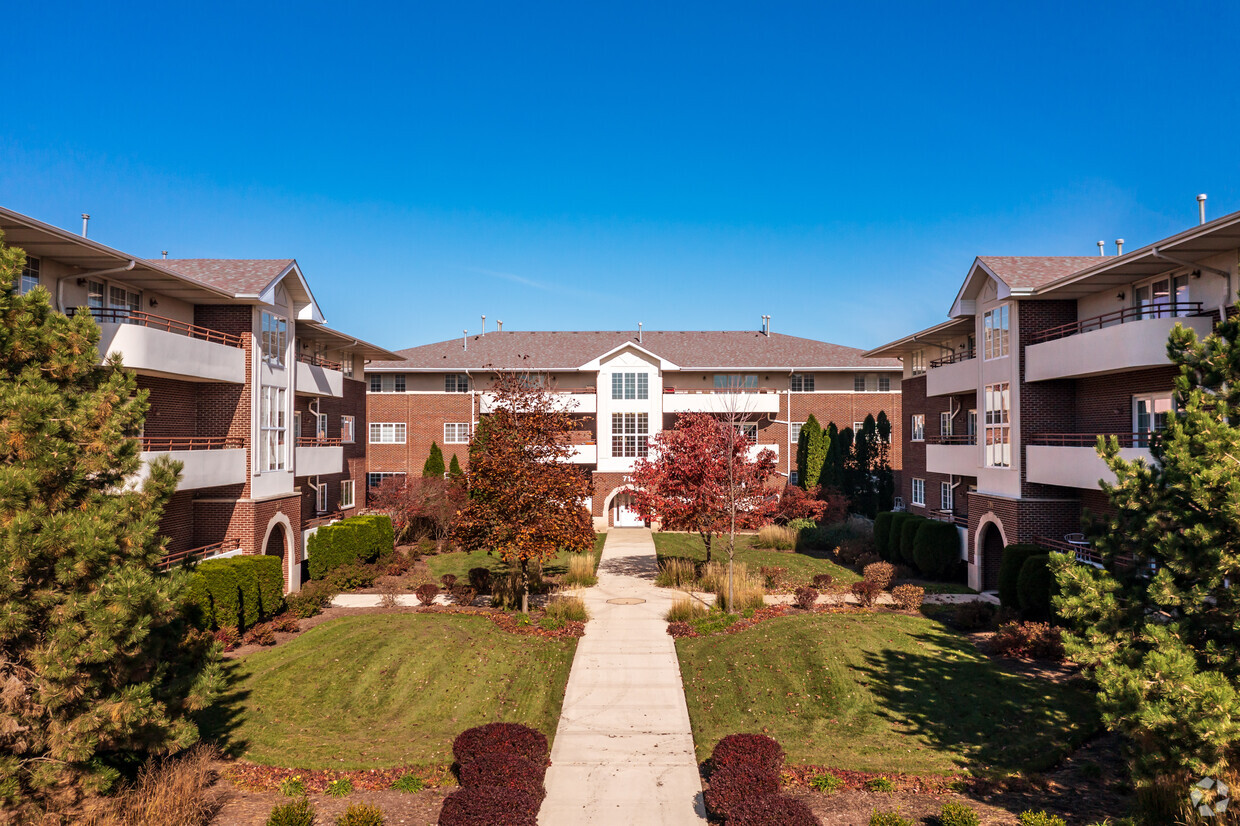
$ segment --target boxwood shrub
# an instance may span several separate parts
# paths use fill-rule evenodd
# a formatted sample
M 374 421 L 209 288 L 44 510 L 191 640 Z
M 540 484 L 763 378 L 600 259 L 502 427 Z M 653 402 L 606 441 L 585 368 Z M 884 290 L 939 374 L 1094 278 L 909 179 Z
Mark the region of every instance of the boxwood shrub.
M 260 601 L 260 612 L 263 619 L 269 619 L 279 614 L 284 608 L 284 577 L 283 562 L 281 558 L 273 555 L 234 557 L 238 561 L 242 561 L 253 567 L 258 581 Z
M 233 557 L 223 560 L 224 564 L 232 568 L 235 574 L 240 592 L 242 630 L 256 625 L 262 618 L 262 603 L 261 592 L 256 566 L 249 564 L 244 557 Z
M 208 560 L 198 565 L 193 575 L 199 578 L 203 589 L 209 595 L 210 609 L 206 620 L 210 628 L 231 627 L 241 629 L 243 621 L 240 586 L 235 568 L 225 560 Z
M 916 536 L 921 527 L 927 520 L 923 517 L 911 515 L 902 523 L 899 546 L 899 552 L 892 561 L 912 567 L 916 566 L 914 554 L 914 547 Z
M 284 608 L 282 559 L 275 556 L 242 555 L 228 558 L 207 560 L 197 566 L 190 578 L 187 599 L 187 612 L 191 620 L 199 627 L 212 630 L 228 626 L 243 631 L 278 614 Z
M 910 520 L 919 518 L 914 514 L 907 512 L 892 512 L 889 532 L 884 552 L 884 546 L 878 546 L 878 552 L 885 562 L 902 563 L 899 549 L 904 524 Z
M 313 579 L 320 579 L 335 568 L 349 564 L 374 562 L 381 554 L 391 551 L 393 547 L 393 531 L 390 518 L 385 515 L 370 515 L 353 517 L 317 529 L 310 539 L 307 546 L 309 575 Z
M 920 523 L 914 541 L 914 559 L 916 566 L 924 576 L 933 579 L 946 579 L 960 557 L 960 544 L 958 530 L 954 523 L 928 519 Z
M 1050 558 L 1048 552 L 1028 556 L 1022 565 L 1018 576 L 1017 585 L 1018 600 L 1022 616 L 1028 619 L 1049 620 L 1051 613 L 1051 600 L 1055 582 L 1050 566 Z
M 1014 544 L 1006 547 L 1002 554 L 998 580 L 998 593 L 1001 605 L 1014 610 L 1019 610 L 1019 591 L 1018 579 L 1024 563 L 1029 557 L 1046 553 L 1046 549 L 1032 544 Z
M 874 522 L 874 542 L 878 554 L 884 560 L 890 560 L 888 545 L 895 514 L 889 511 L 877 513 Z
M 541 803 L 539 799 L 529 793 L 513 789 L 490 787 L 460 788 L 445 799 L 438 821 L 439 826 L 494 826 L 499 823 L 508 826 L 537 826 L 537 816 Z

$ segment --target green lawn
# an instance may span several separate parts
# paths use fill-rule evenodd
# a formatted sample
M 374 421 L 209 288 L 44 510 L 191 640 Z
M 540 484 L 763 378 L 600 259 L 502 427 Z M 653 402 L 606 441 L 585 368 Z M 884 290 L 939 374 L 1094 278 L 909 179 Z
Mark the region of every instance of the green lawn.
M 857 613 L 790 616 L 767 621 L 741 633 L 676 640 L 698 757 L 703 760 L 722 736 L 738 732 L 764 732 L 777 739 L 787 751 L 789 762 L 877 772 L 946 773 L 966 767 L 976 772 L 1035 771 L 1051 766 L 1099 727 L 1090 692 L 1077 683 L 1066 685 L 1016 674 L 982 655 L 966 639 L 923 617 L 895 613 Z
M 461 730 L 490 721 L 523 722 L 553 737 L 577 640 L 554 640 L 502 632 L 485 617 L 458 615 L 382 614 L 342 618 L 327 622 L 278 647 L 249 655 L 228 665 L 229 689 L 219 703 L 203 714 L 204 735 L 220 744 L 228 754 L 262 764 L 308 769 L 364 769 L 405 765 L 435 765 L 451 763 L 451 742 Z
M 435 580 L 446 574 L 453 574 L 463 581 L 467 578 L 469 569 L 477 567 L 484 567 L 498 573 L 505 570 L 505 564 L 499 556 L 482 551 L 445 553 L 424 557 Z M 558 575 L 566 572 L 568 561 L 572 554 L 568 552 L 561 552 L 552 560 L 546 563 L 543 570 L 546 575 Z M 598 532 L 595 536 L 594 552 L 596 569 L 606 535 Z
M 787 568 L 789 578 L 807 583 L 815 574 L 830 574 L 837 583 L 848 584 L 860 580 L 860 575 L 831 561 L 831 552 L 827 550 L 779 551 L 754 549 L 751 544 L 757 539 L 755 535 L 745 534 L 737 536 L 736 561 L 744 562 L 755 572 L 763 566 L 775 566 Z M 654 538 L 658 557 L 682 557 L 705 561 L 705 547 L 698 534 L 656 532 Z M 727 548 L 727 537 L 715 539 L 712 543 L 712 559 L 726 560 Z

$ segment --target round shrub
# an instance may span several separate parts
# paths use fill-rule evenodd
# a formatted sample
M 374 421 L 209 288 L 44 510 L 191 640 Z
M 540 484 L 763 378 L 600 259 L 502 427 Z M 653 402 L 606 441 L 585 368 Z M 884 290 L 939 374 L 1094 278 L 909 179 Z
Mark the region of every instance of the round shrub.
M 821 591 L 830 587 L 834 578 L 829 574 L 815 574 L 812 578 L 811 583 L 812 587 Z
M 1051 600 L 1055 582 L 1054 576 L 1050 566 L 1050 554 L 1036 554 L 1028 557 L 1021 567 L 1017 582 L 1018 600 L 1023 617 L 1030 619 L 1049 619 L 1051 612 Z
M 795 593 L 795 603 L 797 607 L 806 610 L 813 610 L 813 609 L 820 593 L 814 588 L 807 585 L 797 589 Z
M 938 821 L 941 826 L 979 826 L 980 819 L 978 814 L 965 804 L 957 802 L 944 802 L 938 817 Z
M 1005 547 L 1002 555 L 998 579 L 998 593 L 1002 607 L 1019 610 L 1019 591 L 1018 581 L 1020 572 L 1025 560 L 1031 556 L 1045 554 L 1047 549 L 1031 544 L 1016 544 Z
M 869 563 L 863 569 L 863 578 L 878 585 L 880 590 L 886 589 L 893 579 L 895 572 L 894 566 L 887 562 L 879 562 Z
M 915 515 L 903 522 L 901 530 L 898 555 L 894 553 L 892 561 L 915 567 L 914 551 L 915 539 L 920 528 L 927 520 L 922 517 Z
M 853 583 L 850 587 L 851 593 L 855 596 L 862 607 L 868 607 L 872 606 L 882 590 L 877 583 L 867 580 Z
M 316 819 L 315 810 L 306 797 L 302 797 L 298 800 L 283 804 L 276 805 L 270 812 L 267 826 L 313 826 Z
M 469 729 L 458 735 L 453 745 L 453 753 L 456 760 L 462 767 L 481 756 L 496 754 L 523 757 L 540 767 L 545 765 L 549 755 L 547 739 L 542 733 L 524 725 L 512 723 L 491 723 Z
M 877 513 L 874 522 L 874 542 L 879 555 L 885 559 L 889 558 L 888 545 L 893 522 L 894 513 L 888 511 Z
M 715 771 L 729 766 L 746 765 L 754 765 L 765 768 L 769 772 L 777 777 L 783 766 L 785 757 L 784 751 L 777 741 L 764 735 L 750 734 L 733 734 L 724 737 L 716 745 L 712 753 L 712 766 Z
M 774 794 L 749 799 L 736 805 L 727 821 L 728 826 L 821 826 L 821 822 L 805 803 L 782 794 Z
M 777 794 L 779 790 L 778 774 L 770 770 L 768 766 L 752 763 L 738 763 L 715 769 L 710 776 L 709 788 L 703 796 L 707 810 L 716 817 L 727 819 L 731 824 L 731 813 L 739 804 L 757 797 Z
M 439 593 L 439 587 L 433 583 L 423 583 L 416 588 L 414 592 L 421 605 L 431 605 L 436 597 Z
M 901 610 L 912 611 L 919 610 L 924 599 L 925 591 L 922 587 L 907 584 L 898 586 L 891 591 L 895 603 Z
M 868 822 L 869 826 L 914 826 L 912 821 L 894 812 L 883 812 L 873 811 Z
M 490 592 L 492 581 L 492 573 L 490 569 L 483 567 L 476 567 L 469 570 L 468 575 L 469 584 L 478 594 L 486 594 Z
M 541 801 L 545 796 L 544 778 L 545 766 L 540 766 L 523 757 L 499 754 L 484 754 L 461 766 L 459 774 L 462 787 L 468 788 L 489 787 L 514 789 L 530 793 Z
M 537 798 L 527 792 L 503 788 L 483 787 L 479 788 L 463 788 L 454 792 L 445 799 L 438 821 L 439 826 L 494 826 L 501 823 L 507 826 L 537 826 L 537 816 L 541 803 Z
M 956 561 L 960 559 L 960 545 L 959 530 L 954 523 L 932 520 L 925 520 L 918 529 L 914 541 L 914 563 L 925 577 L 941 580 L 947 577 Z

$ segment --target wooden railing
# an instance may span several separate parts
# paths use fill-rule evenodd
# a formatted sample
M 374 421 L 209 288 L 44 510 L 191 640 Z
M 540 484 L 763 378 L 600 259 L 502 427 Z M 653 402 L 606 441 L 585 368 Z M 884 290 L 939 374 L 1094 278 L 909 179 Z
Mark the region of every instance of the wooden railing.
M 1100 315 L 1035 332 L 1030 335 L 1030 345 L 1058 339 L 1134 321 L 1162 318 L 1176 318 L 1212 315 L 1212 311 L 1204 311 L 1202 302 L 1181 302 L 1128 308 Z
M 308 437 L 298 437 L 296 443 L 296 447 L 337 447 L 343 444 L 341 437 L 310 436 Z
M 1034 536 L 1034 543 L 1048 549 L 1073 555 L 1079 563 L 1090 565 L 1096 567 L 1102 567 L 1102 557 L 1091 545 L 1082 543 L 1071 543 L 1064 540 L 1054 539 L 1038 536 Z
M 162 330 L 209 342 L 239 348 L 243 346 L 242 336 L 224 333 L 197 325 L 135 310 L 112 308 L 88 308 L 88 311 L 98 323 L 113 323 L 128 324 Z M 79 308 L 70 308 L 66 313 L 73 317 Z
M 665 386 L 663 393 L 668 394 L 686 395 L 697 394 L 776 394 L 780 392 L 778 389 L 769 387 L 747 387 L 692 389 L 680 389 L 670 386 Z
M 953 512 L 937 511 L 933 511 L 929 513 L 929 518 L 937 520 L 951 523 L 959 527 L 968 528 L 968 519 L 967 514 L 961 514 Z
M 1026 444 L 1030 445 L 1051 446 L 1070 446 L 1091 447 L 1095 446 L 1100 435 L 1109 440 L 1112 436 L 1117 438 L 1121 447 L 1126 448 L 1148 448 L 1151 442 L 1159 438 L 1159 431 L 1145 432 L 1119 433 L 1114 434 L 1106 433 L 1100 434 L 1095 432 L 1075 433 L 1042 433 L 1034 434 L 1027 438 Z
M 306 521 L 303 530 L 324 526 L 333 522 L 344 518 L 342 512 L 338 510 L 332 512 L 319 515 Z
M 976 352 L 975 348 L 968 348 L 968 349 L 935 359 L 929 362 L 929 367 L 934 368 L 965 361 L 976 358 Z
M 246 445 L 244 438 L 237 436 L 209 437 L 190 436 L 178 437 L 150 437 L 144 436 L 140 439 L 143 452 L 155 452 L 188 451 L 242 448 Z
M 931 444 L 948 445 L 977 445 L 977 439 L 976 434 L 952 434 L 948 435 L 928 436 L 925 440 Z
M 240 544 L 238 540 L 232 539 L 187 550 L 167 554 L 155 566 L 160 570 L 166 570 L 174 566 L 208 558 L 224 553 L 240 549 Z
M 297 359 L 300 362 L 315 366 L 338 371 L 342 371 L 342 363 L 333 361 L 316 354 L 306 354 L 298 354 Z

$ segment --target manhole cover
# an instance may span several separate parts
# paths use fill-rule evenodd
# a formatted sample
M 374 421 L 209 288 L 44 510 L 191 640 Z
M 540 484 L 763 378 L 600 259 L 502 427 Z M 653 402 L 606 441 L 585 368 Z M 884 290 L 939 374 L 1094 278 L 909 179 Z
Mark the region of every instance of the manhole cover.
M 633 605 L 645 603 L 645 599 L 633 598 L 616 598 L 607 600 L 607 603 L 619 605 Z

